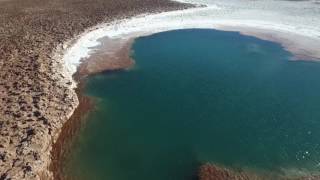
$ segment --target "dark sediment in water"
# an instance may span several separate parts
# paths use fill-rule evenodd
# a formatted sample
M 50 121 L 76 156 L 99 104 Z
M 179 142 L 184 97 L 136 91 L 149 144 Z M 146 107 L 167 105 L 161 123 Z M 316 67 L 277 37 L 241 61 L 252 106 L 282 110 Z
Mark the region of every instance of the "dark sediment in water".
M 264 173 L 264 175 L 258 174 L 252 172 L 244 171 L 246 170 L 239 171 L 228 169 L 229 168 L 220 167 L 217 165 L 210 163 L 208 163 L 201 166 L 200 166 L 198 175 L 199 179 L 200 180 L 319 180 L 320 176 L 303 176 L 289 177 L 277 175 L 273 175 L 269 172 L 270 173 Z
M 249 175 L 249 173 L 243 172 L 238 172 L 230 170 L 230 169 L 218 167 L 217 165 L 211 164 L 207 163 L 209 164 L 202 165 L 199 170 L 199 180 L 261 180 L 263 179 L 255 175 Z

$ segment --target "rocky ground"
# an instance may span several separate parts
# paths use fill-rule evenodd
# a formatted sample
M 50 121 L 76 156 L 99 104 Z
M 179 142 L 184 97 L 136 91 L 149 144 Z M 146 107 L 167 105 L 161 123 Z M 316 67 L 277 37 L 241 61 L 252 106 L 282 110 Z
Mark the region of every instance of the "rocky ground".
M 178 9 L 188 6 L 166 0 L 39 0 L 6 0 L 0 2 L 0 121 L 0 180 L 11 179 L 52 179 L 52 174 L 48 169 L 51 162 L 51 153 L 52 145 L 56 140 L 63 125 L 71 115 L 78 104 L 78 99 L 72 87 L 72 80 L 63 74 L 63 64 L 55 53 L 63 50 L 62 44 L 89 28 L 102 22 L 110 21 L 116 18 L 122 18 L 146 12 Z
M 319 180 L 320 176 L 294 176 L 281 174 L 273 174 L 266 172 L 260 172 L 258 175 L 257 172 L 251 172 L 247 170 L 238 170 L 238 171 L 221 167 L 218 166 L 214 164 L 213 164 L 208 163 L 201 166 L 200 166 L 198 174 L 199 180 Z

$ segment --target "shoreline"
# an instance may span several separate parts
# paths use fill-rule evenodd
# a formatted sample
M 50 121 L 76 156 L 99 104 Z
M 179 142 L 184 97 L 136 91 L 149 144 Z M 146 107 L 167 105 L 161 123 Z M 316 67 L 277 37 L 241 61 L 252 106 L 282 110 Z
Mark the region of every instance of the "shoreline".
M 83 61 L 78 68 L 77 72 L 73 75 L 74 83 L 78 85 L 74 86 L 79 101 L 78 105 L 71 116 L 63 126 L 59 135 L 57 139 L 53 145 L 51 153 L 52 159 L 49 169 L 53 174 L 53 179 L 57 180 L 74 179 L 70 177 L 63 173 L 63 162 L 70 152 L 74 141 L 82 127 L 85 126 L 86 117 L 90 112 L 94 110 L 95 106 L 95 101 L 92 97 L 84 95 L 83 91 L 86 85 L 86 77 L 92 75 L 106 71 L 112 71 L 124 69 L 128 69 L 134 65 L 134 61 L 130 58 L 130 50 L 133 40 L 129 40 L 124 42 L 121 47 L 113 53 L 105 54 L 103 50 L 111 49 L 108 47 L 104 47 L 104 43 L 102 43 L 101 51 L 99 51 L 94 54 L 89 58 Z M 111 42 L 107 38 L 102 40 L 104 41 Z M 107 62 L 103 61 L 108 58 Z M 120 61 L 116 63 L 113 61 Z
M 54 144 L 53 143 L 51 154 L 52 158 L 51 159 L 51 163 L 49 169 L 53 174 L 52 176 L 54 180 L 58 180 L 71 179 L 63 174 L 63 161 L 67 156 L 69 154 L 72 147 L 72 143 L 81 129 L 85 123 L 85 119 L 90 112 L 94 110 L 95 104 L 93 99 L 89 97 L 82 94 L 83 89 L 85 86 L 86 82 L 85 78 L 80 80 L 78 80 L 79 84 L 78 88 L 76 89 L 76 93 L 79 100 L 79 104 L 72 115 L 68 120 L 63 126 L 60 133 L 58 138 Z
M 204 20 L 200 23 L 196 24 L 197 20 L 193 20 L 189 22 L 183 22 L 182 18 L 177 21 L 163 25 L 159 20 L 168 19 L 172 18 L 172 15 L 176 17 L 186 12 L 187 14 L 193 11 L 201 11 L 206 8 L 218 8 L 216 7 L 205 7 L 201 6 L 195 8 L 155 14 L 140 15 L 132 18 L 119 20 L 109 23 L 101 24 L 94 28 L 95 30 L 89 31 L 81 36 L 79 38 L 68 51 L 63 58 L 70 72 L 76 72 L 77 67 L 79 72 L 85 72 L 86 75 L 98 73 L 110 70 L 121 69 L 121 65 L 114 68 L 112 64 L 104 63 L 105 59 L 111 60 L 115 57 L 119 57 L 120 52 L 125 52 L 125 56 L 121 56 L 124 60 L 129 52 L 133 40 L 140 37 L 166 31 L 182 29 L 191 29 L 195 28 L 204 29 L 213 29 L 225 31 L 231 31 L 269 41 L 281 44 L 283 48 L 290 52 L 294 55 L 293 60 L 301 60 L 320 61 L 320 52 L 317 50 L 320 49 L 320 38 L 314 36 L 309 34 L 305 35 L 301 32 L 292 31 L 294 28 L 278 25 L 272 26 L 272 24 L 266 25 L 260 22 L 253 22 L 247 23 L 230 21 L 226 20 L 222 21 L 213 21 L 213 22 Z M 96 65 L 92 66 L 90 71 L 83 71 L 84 66 L 90 66 L 90 59 L 95 65 L 101 63 L 107 65 L 102 68 Z M 101 51 L 106 52 L 108 55 L 103 58 L 100 58 L 100 63 L 97 57 Z M 306 177 L 307 176 L 297 177 L 288 177 L 288 179 L 318 178 L 316 176 Z M 138 28 L 141 22 L 148 24 L 150 21 L 149 27 L 143 29 L 144 26 Z M 104 46 L 103 39 L 110 43 L 112 47 L 108 47 Z M 124 66 L 125 70 L 135 63 L 128 63 Z M 152 21 L 156 21 L 156 23 L 152 23 Z M 67 62 L 67 60 L 71 60 L 71 62 Z
M 90 57 L 99 47 L 101 43 L 99 39 L 104 38 L 115 39 L 113 40 L 121 39 L 123 41 L 166 31 L 185 29 L 213 29 L 225 31 L 232 31 L 281 44 L 286 49 L 296 56 L 296 59 L 306 58 L 307 60 L 320 61 L 320 52 L 317 50 L 320 49 L 320 32 L 313 29 L 300 29 L 290 25 L 283 24 L 279 24 L 275 22 L 271 22 L 243 20 L 223 19 L 222 20 L 210 19 L 212 17 L 206 17 L 206 13 L 213 11 L 221 11 L 219 6 L 208 5 L 206 6 L 197 6 L 194 8 L 160 13 L 140 15 L 132 18 L 116 20 L 112 22 L 98 25 L 94 30 L 82 35 L 67 53 L 64 57 L 64 61 L 67 63 L 66 65 L 71 72 L 75 72 L 81 61 L 81 59 Z

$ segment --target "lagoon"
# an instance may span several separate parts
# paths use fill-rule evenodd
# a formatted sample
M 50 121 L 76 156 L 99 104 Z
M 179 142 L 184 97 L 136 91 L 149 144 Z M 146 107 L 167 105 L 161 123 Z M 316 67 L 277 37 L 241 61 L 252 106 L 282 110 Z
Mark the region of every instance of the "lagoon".
M 145 179 L 160 180 L 194 180 L 200 165 L 209 162 L 235 169 L 250 169 L 258 172 L 263 171 L 282 174 L 294 170 L 317 173 L 320 169 L 320 110 L 320 63 L 303 60 L 293 61 L 292 55 L 278 44 L 233 32 L 199 29 L 187 29 L 160 33 L 136 39 L 132 47 L 132 57 L 136 62 L 135 66 L 128 70 L 107 72 L 90 76 L 84 92 L 96 100 L 96 109 L 91 112 L 86 121 L 86 127 L 82 129 L 73 146 L 72 153 L 66 163 L 65 173 L 77 179 L 141 180 Z

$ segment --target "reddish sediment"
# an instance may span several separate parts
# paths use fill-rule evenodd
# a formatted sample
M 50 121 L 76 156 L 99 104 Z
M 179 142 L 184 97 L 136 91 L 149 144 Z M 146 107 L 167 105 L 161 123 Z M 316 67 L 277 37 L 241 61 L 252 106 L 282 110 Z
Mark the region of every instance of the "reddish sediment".
M 211 164 L 207 163 L 209 164 L 205 164 L 200 167 L 198 177 L 199 175 L 199 180 L 261 180 L 263 179 L 258 177 L 258 176 L 244 172 L 238 172 L 230 170 L 230 169 L 219 167 L 217 165 Z
M 295 175 L 291 175 L 280 173 L 281 174 L 274 172 L 258 172 L 246 170 L 235 170 L 228 168 L 227 168 L 210 163 L 206 163 L 206 164 L 201 165 L 199 169 L 198 176 L 199 180 L 319 180 L 320 176 L 316 175 L 309 175 L 303 176 Z
M 91 54 L 89 58 L 83 61 L 79 67 L 78 66 L 77 74 L 84 76 L 100 73 L 106 71 L 110 71 L 122 69 L 128 69 L 134 65 L 134 60 L 130 57 L 131 50 L 131 46 L 134 40 L 130 39 L 123 40 L 119 39 L 115 39 L 103 38 L 100 45 L 96 48 L 97 50 L 92 54 Z
M 51 155 L 52 155 L 51 164 L 49 169 L 53 174 L 53 179 L 57 180 L 61 180 L 72 179 L 72 177 L 69 177 L 67 174 L 63 173 L 64 163 L 66 159 L 72 152 L 72 143 L 81 129 L 85 124 L 85 120 L 89 112 L 94 109 L 94 100 L 87 96 L 83 95 L 82 91 L 85 85 L 85 79 L 80 80 L 76 91 L 78 96 L 79 101 L 79 105 L 76 109 L 71 117 L 63 126 L 60 134 L 55 144 L 53 144 Z

